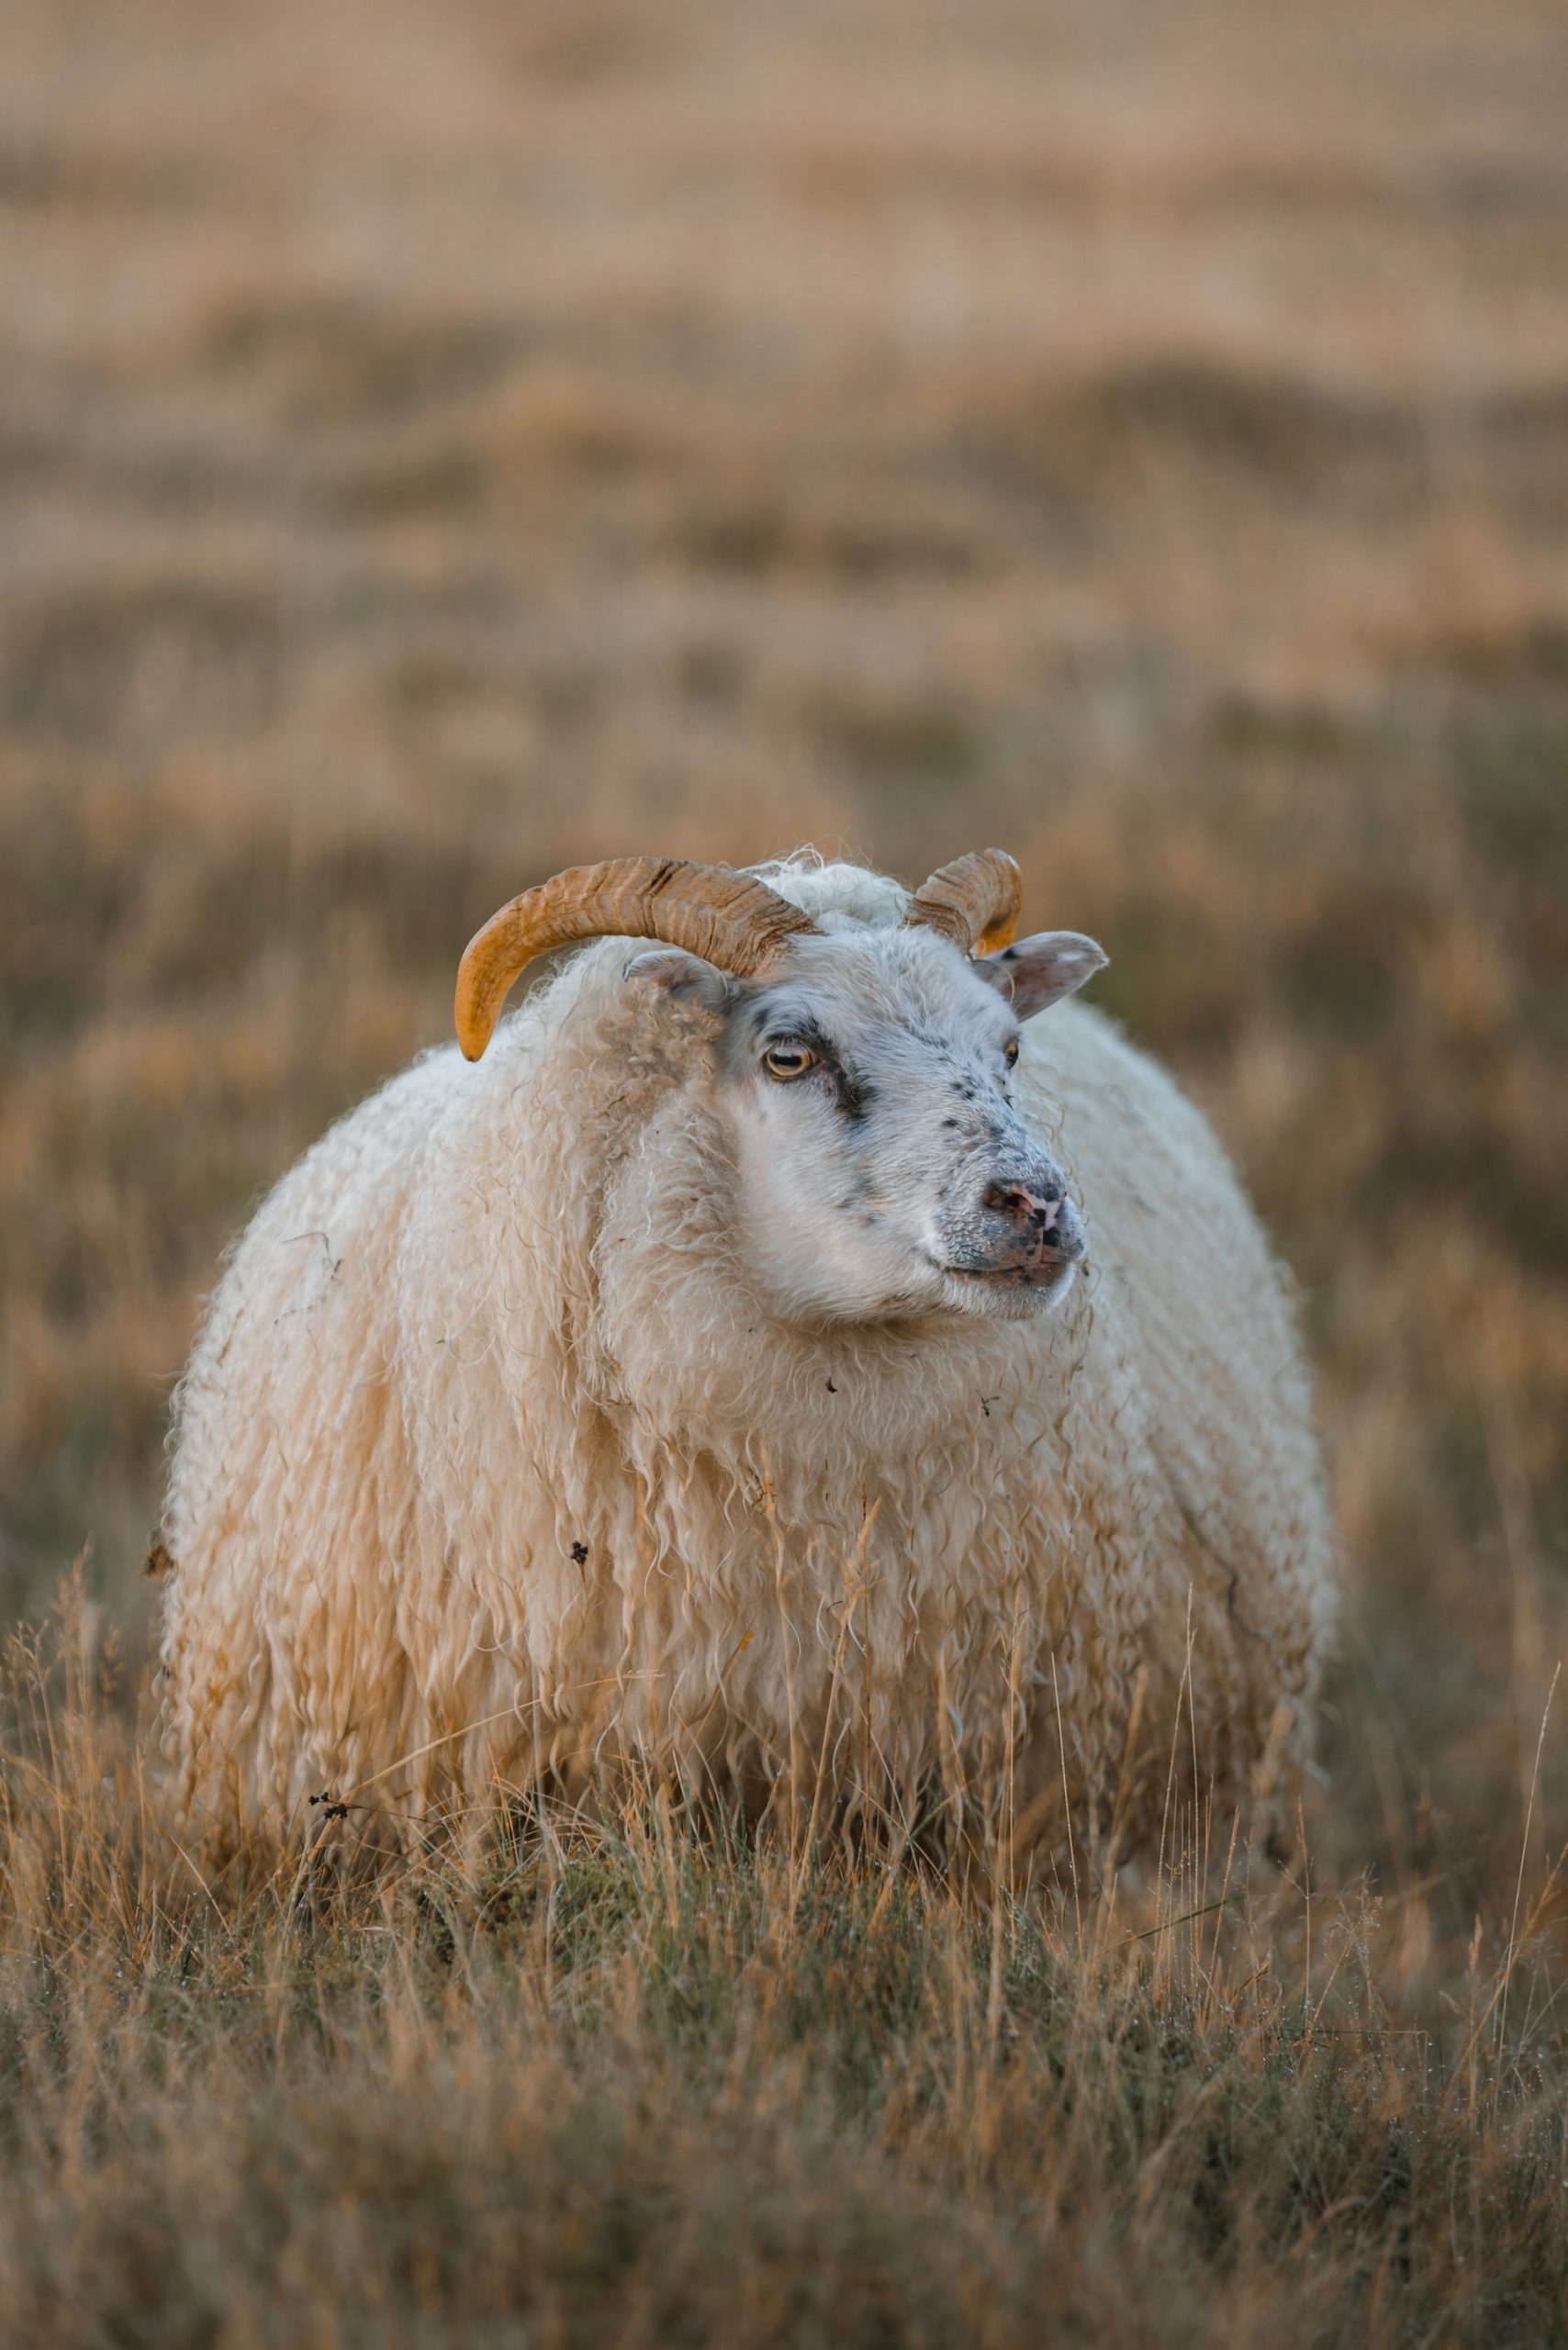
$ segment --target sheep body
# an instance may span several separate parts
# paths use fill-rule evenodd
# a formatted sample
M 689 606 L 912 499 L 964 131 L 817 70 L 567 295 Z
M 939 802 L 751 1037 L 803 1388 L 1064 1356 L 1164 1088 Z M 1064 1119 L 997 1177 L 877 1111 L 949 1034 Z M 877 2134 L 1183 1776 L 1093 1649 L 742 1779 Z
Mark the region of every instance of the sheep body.
M 479 1067 L 435 1050 L 333 1128 L 274 1189 L 235 1249 L 181 1386 L 168 1506 L 162 1735 L 180 1809 L 210 1847 L 297 1832 L 322 1794 L 350 1806 L 346 1832 L 364 1838 L 545 1778 L 577 1794 L 628 1767 L 734 1790 L 754 1810 L 779 1796 L 911 1818 L 940 1785 L 955 1818 L 998 1795 L 1020 1850 L 1111 1830 L 1130 1850 L 1158 1836 L 1176 1728 L 1222 1812 L 1309 1740 L 1312 1700 L 1332 1610 L 1331 1544 L 1304 1369 L 1279 1271 L 1222 1150 L 1196 1109 L 1103 1015 L 1070 1002 L 1030 1025 L 1018 1080 L 1029 1116 L 1057 1145 L 1089 1218 L 1093 1271 L 1054 1314 L 1028 1319 L 783 1326 L 762 1310 L 733 1250 L 734 1170 L 702 1072 L 703 1044 L 621 977 L 626 944 L 604 940 L 577 953 L 503 1025 Z M 790 867 L 769 878 L 827 926 L 898 920 L 897 886 L 849 868 Z

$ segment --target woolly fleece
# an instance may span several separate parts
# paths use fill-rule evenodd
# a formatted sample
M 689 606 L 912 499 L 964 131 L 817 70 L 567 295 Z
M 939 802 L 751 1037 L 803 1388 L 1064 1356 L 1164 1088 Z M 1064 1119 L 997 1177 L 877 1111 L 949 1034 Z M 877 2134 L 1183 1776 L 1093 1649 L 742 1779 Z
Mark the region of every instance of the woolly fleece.
M 788 1798 L 842 1822 L 933 1816 L 1056 1861 L 1095 1845 L 1146 1850 L 1159 1838 L 1173 1738 L 1222 1821 L 1304 1755 L 1332 1606 L 1332 1548 L 1304 1368 L 1281 1275 L 1213 1132 L 1164 1073 L 1093 1010 L 1068 1002 L 1029 1024 L 1014 1093 L 1066 1170 L 1089 1221 L 1091 1264 L 1058 1312 L 1018 1323 L 960 1315 L 904 1325 L 781 1326 L 757 1304 L 733 1248 L 734 1187 L 701 1031 L 622 979 L 628 943 L 602 940 L 577 952 L 504 1023 L 480 1065 L 436 1049 L 331 1129 L 275 1187 L 234 1249 L 180 1388 L 167 1506 L 162 1737 L 179 1811 L 208 1852 L 321 1829 L 324 1796 L 347 1807 L 325 1830 L 346 1846 L 385 1844 L 438 1810 L 481 1818 L 501 1791 L 545 1781 L 576 1795 L 651 1769 L 732 1794 L 754 1814 Z M 830 930 L 901 921 L 905 892 L 858 868 L 791 860 L 766 877 Z

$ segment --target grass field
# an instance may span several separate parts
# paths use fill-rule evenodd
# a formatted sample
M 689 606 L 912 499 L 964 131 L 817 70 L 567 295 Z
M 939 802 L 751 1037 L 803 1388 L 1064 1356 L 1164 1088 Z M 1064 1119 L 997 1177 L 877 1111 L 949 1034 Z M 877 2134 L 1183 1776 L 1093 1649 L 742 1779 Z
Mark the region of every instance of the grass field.
M 0 1751 L 0 2342 L 93 2344 L 1542 2343 L 1568 2336 L 1567 1691 L 1547 1709 L 1568 1617 L 1568 33 L 1546 0 L 1257 8 L 1025 0 L 447 6 L 10 0 L 0 46 L 0 1615 L 36 1627 L 84 1549 L 75 1597 L 14 1651 Z M 573 859 L 650 849 L 741 861 L 812 839 L 911 875 L 992 840 L 1020 856 L 1035 918 L 1096 933 L 1114 958 L 1096 991 L 1210 1110 L 1299 1279 L 1346 1551 L 1346 1609 L 1321 1751 L 1283 1872 L 1205 1863 L 1190 1816 L 1139 1902 L 1084 1881 L 1044 1913 L 909 1871 L 691 1834 L 656 1805 L 592 1835 L 566 1824 L 338 1901 L 292 1883 L 207 1884 L 156 1829 L 138 1760 L 151 1592 L 135 1572 L 157 1505 L 166 1401 L 223 1246 L 259 1193 L 331 1116 L 447 1028 L 456 953 L 498 900 Z

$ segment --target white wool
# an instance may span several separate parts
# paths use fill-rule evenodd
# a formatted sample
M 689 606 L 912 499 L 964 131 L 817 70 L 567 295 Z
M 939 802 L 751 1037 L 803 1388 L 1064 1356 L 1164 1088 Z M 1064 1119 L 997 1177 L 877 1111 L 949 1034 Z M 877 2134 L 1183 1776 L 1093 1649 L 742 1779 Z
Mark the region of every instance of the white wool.
M 539 1782 L 583 1794 L 628 1767 L 734 1793 L 754 1813 L 784 1790 L 837 1818 L 962 1816 L 1058 1852 L 1069 1803 L 1080 1844 L 1115 1827 L 1125 1850 L 1158 1839 L 1174 1728 L 1221 1819 L 1284 1750 L 1302 1754 L 1332 1605 L 1331 1542 L 1302 1362 L 1279 1272 L 1211 1129 L 1164 1074 L 1093 1010 L 1061 1003 L 1027 1028 L 1017 1091 L 1068 1170 L 1092 1231 L 1092 1270 L 1054 1315 L 796 1326 L 769 1316 L 736 1252 L 735 1183 L 701 1034 L 622 976 L 628 943 L 604 940 L 577 952 L 503 1024 L 481 1064 L 432 1051 L 331 1130 L 272 1192 L 233 1253 L 181 1387 L 168 1507 L 163 1736 L 181 1809 L 209 1847 L 319 1821 L 312 1795 L 347 1803 L 354 1838 Z M 909 901 L 899 884 L 854 867 L 792 860 L 765 874 L 824 929 L 898 923 Z
M 826 863 L 810 850 L 756 867 L 758 877 L 790 902 L 812 916 L 817 927 L 829 935 L 861 928 L 888 929 L 903 922 L 912 895 L 898 880 L 866 868 L 840 863 Z

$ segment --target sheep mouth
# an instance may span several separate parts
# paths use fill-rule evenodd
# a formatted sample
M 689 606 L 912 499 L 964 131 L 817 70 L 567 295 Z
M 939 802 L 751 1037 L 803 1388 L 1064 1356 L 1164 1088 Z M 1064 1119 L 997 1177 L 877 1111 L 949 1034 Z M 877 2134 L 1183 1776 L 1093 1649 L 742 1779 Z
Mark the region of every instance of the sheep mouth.
M 979 1296 L 1034 1296 L 1044 1302 L 1058 1297 L 1070 1284 L 1080 1260 L 1055 1257 L 1036 1257 L 1025 1264 L 992 1266 L 966 1266 L 925 1253 L 925 1261 L 947 1281 Z

